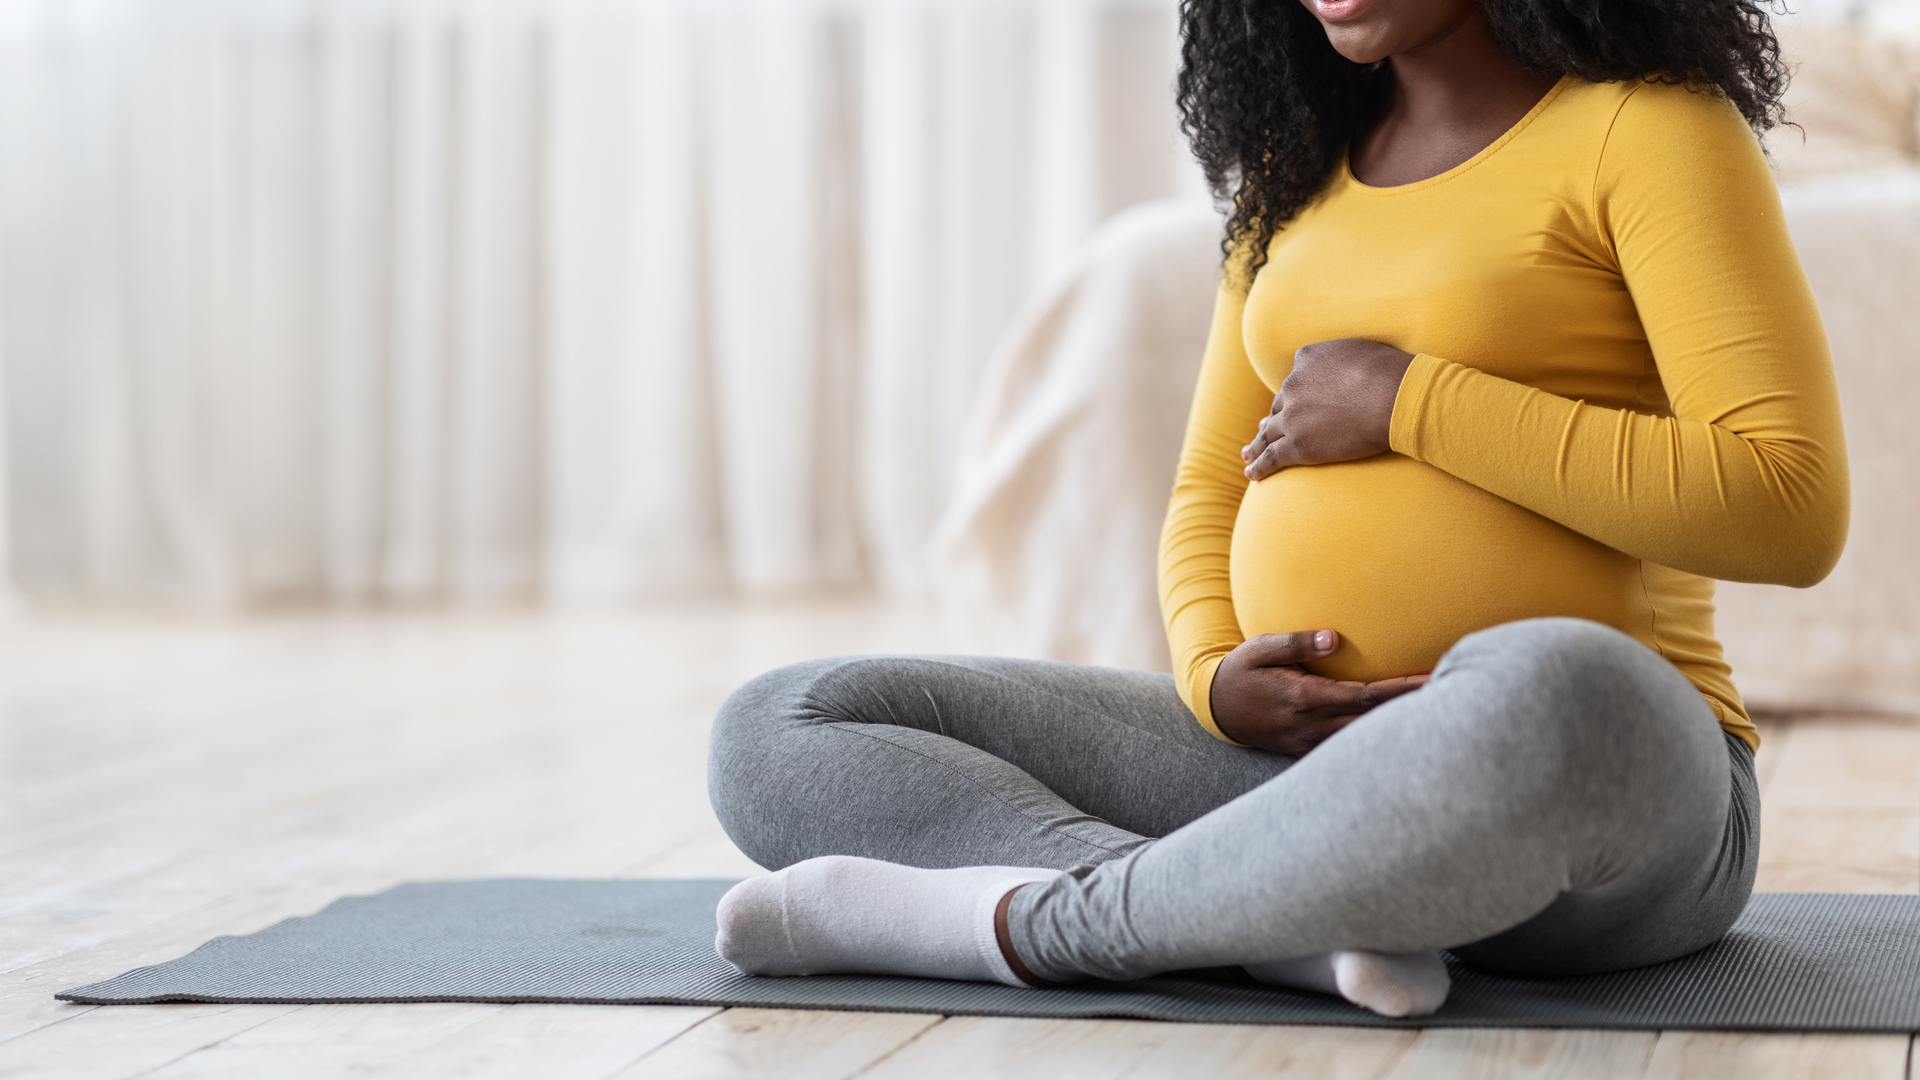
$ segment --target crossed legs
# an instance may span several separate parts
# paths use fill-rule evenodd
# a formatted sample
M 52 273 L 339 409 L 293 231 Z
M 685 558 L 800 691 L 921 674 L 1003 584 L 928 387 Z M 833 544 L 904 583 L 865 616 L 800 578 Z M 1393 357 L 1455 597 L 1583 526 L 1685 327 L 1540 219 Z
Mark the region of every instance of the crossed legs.
M 1219 743 L 1198 730 L 1162 676 L 1005 660 L 911 658 L 823 661 L 763 676 L 730 700 L 716 729 L 711 786 L 723 822 L 750 857 L 774 867 L 825 854 L 861 855 L 915 867 L 1022 867 L 1030 875 L 1005 906 L 1005 936 L 1022 965 L 1041 980 L 1130 979 L 1168 970 L 1241 964 L 1275 971 L 1303 958 L 1350 952 L 1423 955 L 1444 947 L 1480 964 L 1532 972 L 1600 971 L 1655 962 L 1705 946 L 1725 932 L 1751 890 L 1758 805 L 1747 747 L 1722 735 L 1698 693 L 1666 662 L 1622 634 L 1575 620 L 1531 620 L 1469 636 L 1445 657 L 1429 688 L 1381 706 L 1299 761 Z M 829 888 L 814 905 L 828 925 L 838 902 Z M 984 886 L 1001 900 L 1017 884 L 1004 874 Z M 933 894 L 975 888 L 952 877 Z M 865 930 L 847 930 L 856 951 Z

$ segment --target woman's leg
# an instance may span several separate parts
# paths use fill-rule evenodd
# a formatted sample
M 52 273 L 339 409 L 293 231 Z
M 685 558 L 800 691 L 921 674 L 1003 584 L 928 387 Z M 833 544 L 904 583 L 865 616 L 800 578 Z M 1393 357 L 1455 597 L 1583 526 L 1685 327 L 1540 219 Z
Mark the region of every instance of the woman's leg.
M 1291 765 L 1294 758 L 1226 744 L 1205 733 L 1177 697 L 1171 676 L 1049 662 L 963 657 L 852 657 L 801 663 L 758 677 L 731 696 L 715 721 L 709 765 L 710 795 L 719 820 L 746 855 L 772 869 L 820 855 L 858 855 L 921 867 L 997 865 L 1067 869 L 1117 859 L 1258 787 Z
M 1535 972 L 1600 971 L 1656 962 L 1700 948 L 1721 936 L 1744 906 L 1753 879 L 1759 807 L 1747 748 L 1724 737 L 1698 693 L 1672 666 L 1628 637 L 1595 624 L 1557 618 L 1510 624 L 1467 637 L 1445 656 L 1429 687 L 1382 706 L 1342 731 L 1272 782 L 1123 859 L 1017 890 L 1005 914 L 1014 953 L 1039 977 L 1129 979 L 1167 970 L 1272 961 L 1344 949 L 1399 954 L 1449 948 L 1474 961 Z

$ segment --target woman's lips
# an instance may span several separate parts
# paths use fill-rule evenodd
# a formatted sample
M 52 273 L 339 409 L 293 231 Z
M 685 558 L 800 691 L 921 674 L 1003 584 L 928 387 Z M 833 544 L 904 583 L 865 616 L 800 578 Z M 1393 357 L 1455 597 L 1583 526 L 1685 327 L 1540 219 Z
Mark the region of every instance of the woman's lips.
M 1355 18 L 1374 6 L 1376 0 L 1310 0 L 1312 10 L 1319 19 L 1328 22 L 1342 22 Z

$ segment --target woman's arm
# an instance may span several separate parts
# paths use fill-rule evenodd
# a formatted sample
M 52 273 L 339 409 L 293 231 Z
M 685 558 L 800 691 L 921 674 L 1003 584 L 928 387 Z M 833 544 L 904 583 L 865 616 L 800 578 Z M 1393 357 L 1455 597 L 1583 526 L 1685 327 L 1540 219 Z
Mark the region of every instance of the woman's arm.
M 1224 738 L 1212 715 L 1208 691 L 1221 660 L 1244 640 L 1232 602 L 1229 560 L 1234 525 L 1248 481 L 1241 473 L 1239 451 L 1267 411 L 1271 393 L 1254 371 L 1243 346 L 1242 329 L 1246 295 L 1229 277 L 1220 288 L 1158 551 L 1160 595 L 1179 694 L 1205 728 Z
M 1391 446 L 1626 553 L 1669 567 L 1716 578 L 1807 587 L 1826 577 L 1844 547 L 1849 505 L 1847 470 L 1837 393 L 1826 336 L 1786 226 L 1773 178 L 1754 137 L 1730 106 L 1681 88 L 1649 85 L 1630 95 L 1617 117 L 1595 180 L 1593 209 L 1638 309 L 1672 416 L 1587 406 L 1431 356 L 1416 356 L 1402 381 L 1391 426 Z
M 1618 115 L 1595 178 L 1592 209 L 1638 309 L 1672 415 L 1588 405 L 1429 355 L 1407 356 L 1376 342 L 1322 342 L 1302 350 L 1282 395 L 1285 410 L 1254 443 L 1252 476 L 1287 465 L 1346 460 L 1389 448 L 1443 470 L 1625 553 L 1680 570 L 1715 578 L 1808 586 L 1829 573 L 1845 541 L 1848 515 L 1847 469 L 1835 383 L 1824 331 L 1787 230 L 1770 172 L 1749 129 L 1724 102 L 1677 87 L 1647 85 L 1630 95 Z M 1377 427 L 1375 396 L 1342 385 L 1356 380 L 1399 384 L 1385 438 L 1356 451 L 1341 444 Z

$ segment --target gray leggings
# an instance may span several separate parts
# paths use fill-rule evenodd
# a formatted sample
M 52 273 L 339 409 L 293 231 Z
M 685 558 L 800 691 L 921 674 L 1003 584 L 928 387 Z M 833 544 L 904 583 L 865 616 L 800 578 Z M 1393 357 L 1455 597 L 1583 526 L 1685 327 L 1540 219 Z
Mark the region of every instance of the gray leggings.
M 1408 952 L 1447 948 L 1473 963 L 1534 974 L 1616 970 L 1675 958 L 1719 939 L 1744 907 L 1754 879 L 1760 806 L 1750 750 L 1720 729 L 1697 691 L 1665 660 L 1619 632 L 1575 619 L 1541 619 L 1504 625 L 1466 637 L 1444 656 L 1429 687 L 1376 708 L 1301 759 L 1230 745 L 1206 735 L 1176 695 L 1170 676 L 1047 662 L 965 657 L 854 657 L 800 663 L 754 679 L 724 704 L 713 732 L 709 787 L 720 821 L 745 854 L 771 869 L 825 853 L 859 855 L 926 867 L 1005 865 L 1061 868 L 1070 874 L 1018 891 L 1007 915 L 1014 948 L 1036 975 L 1053 980 L 1136 978 L 1163 971 L 1243 964 L 1348 949 Z

